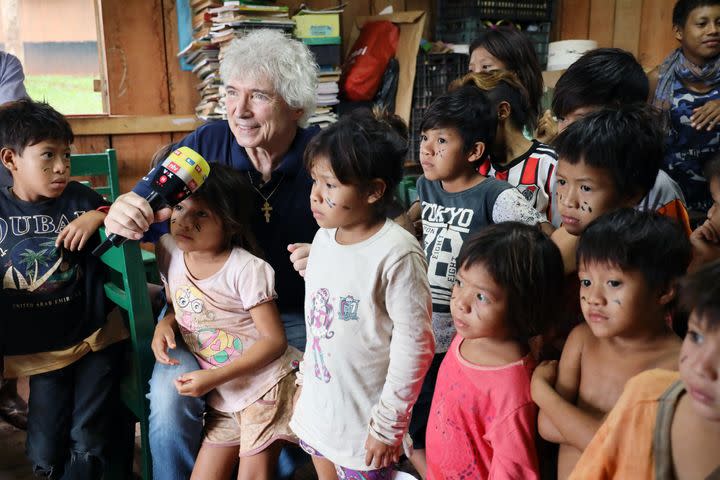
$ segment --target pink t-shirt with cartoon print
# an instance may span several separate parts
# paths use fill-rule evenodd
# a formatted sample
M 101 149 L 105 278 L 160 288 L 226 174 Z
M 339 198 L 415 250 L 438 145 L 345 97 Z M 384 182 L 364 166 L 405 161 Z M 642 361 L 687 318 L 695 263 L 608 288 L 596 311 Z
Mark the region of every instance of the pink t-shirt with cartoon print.
M 274 272 L 270 265 L 241 248 L 234 248 L 224 266 L 209 278 L 197 279 L 186 268 L 183 254 L 169 234 L 161 238 L 156 249 L 161 275 L 174 306 L 176 320 L 184 341 L 196 357 L 201 368 L 208 369 L 223 367 L 239 357 L 259 339 L 260 335 L 253 321 L 249 310 L 258 305 L 275 299 Z M 286 352 L 279 358 L 250 375 L 242 376 L 219 386 L 208 394 L 206 401 L 214 409 L 226 412 L 237 412 L 252 404 L 292 371 L 301 356 L 300 352 L 289 345 Z

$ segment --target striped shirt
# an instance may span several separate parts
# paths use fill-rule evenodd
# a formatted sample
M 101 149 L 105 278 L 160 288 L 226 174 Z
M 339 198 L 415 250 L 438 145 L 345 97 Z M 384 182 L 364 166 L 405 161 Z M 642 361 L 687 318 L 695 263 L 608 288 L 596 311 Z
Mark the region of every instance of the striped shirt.
M 541 214 L 549 221 L 559 217 L 554 206 L 549 208 L 555 188 L 556 178 L 557 153 L 549 146 L 533 140 L 531 148 L 523 154 L 505 165 L 499 164 L 488 159 L 478 169 L 479 173 L 505 181 L 509 183 L 522 193 L 526 200 Z

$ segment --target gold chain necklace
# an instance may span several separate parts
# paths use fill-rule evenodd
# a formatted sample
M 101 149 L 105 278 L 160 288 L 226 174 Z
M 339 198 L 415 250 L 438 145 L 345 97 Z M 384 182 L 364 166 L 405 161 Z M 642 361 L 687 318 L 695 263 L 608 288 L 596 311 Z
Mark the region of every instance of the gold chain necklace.
M 249 171 L 247 173 L 249 180 L 250 184 L 255 191 L 264 199 L 264 203 L 261 209 L 265 217 L 266 224 L 270 222 L 270 213 L 273 209 L 269 202 L 269 200 L 277 190 L 284 179 L 284 174 L 280 179 L 275 187 L 270 194 L 266 196 L 257 188 L 253 182 L 252 177 Z

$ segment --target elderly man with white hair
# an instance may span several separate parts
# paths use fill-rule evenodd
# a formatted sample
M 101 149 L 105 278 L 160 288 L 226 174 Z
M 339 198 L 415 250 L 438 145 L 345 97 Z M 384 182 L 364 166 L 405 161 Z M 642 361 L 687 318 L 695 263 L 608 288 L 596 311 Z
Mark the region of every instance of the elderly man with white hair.
M 227 121 L 217 121 L 201 126 L 175 146 L 189 146 L 209 161 L 229 165 L 245 173 L 255 193 L 254 215 L 251 226 L 265 257 L 275 271 L 278 304 L 289 344 L 305 350 L 305 327 L 303 313 L 304 283 L 298 272 L 303 272 L 309 248 L 317 226 L 310 209 L 309 198 L 312 182 L 303 165 L 303 152 L 317 128 L 304 128 L 307 119 L 314 111 L 317 67 L 307 47 L 275 31 L 258 30 L 232 42 L 221 61 L 220 73 L 226 89 Z M 193 355 L 183 348 L 180 339 L 167 354 L 180 363 L 171 365 L 156 362 L 150 385 L 150 443 L 155 479 L 186 479 L 190 476 L 202 438 L 202 421 L 205 404 L 202 398 L 180 396 L 173 385 L 174 378 L 199 367 Z M 112 206 L 105 221 L 107 230 L 131 239 L 140 239 L 150 227 L 158 233 L 167 231 L 168 209 L 153 213 L 140 188 L 120 196 Z

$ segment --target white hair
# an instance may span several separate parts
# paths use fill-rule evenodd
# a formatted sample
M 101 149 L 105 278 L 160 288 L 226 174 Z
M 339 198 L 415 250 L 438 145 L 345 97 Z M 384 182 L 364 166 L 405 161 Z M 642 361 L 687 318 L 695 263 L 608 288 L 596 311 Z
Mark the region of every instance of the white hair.
M 292 109 L 303 109 L 303 115 L 298 121 L 299 126 L 305 126 L 309 117 L 314 113 L 316 104 L 316 91 L 318 67 L 311 52 L 303 43 L 289 38 L 276 30 L 262 29 L 252 32 L 240 38 L 233 40 L 225 52 L 220 67 L 220 73 L 223 83 L 227 85 L 230 81 L 242 78 L 258 79 L 262 78 L 271 81 L 275 90 Z

